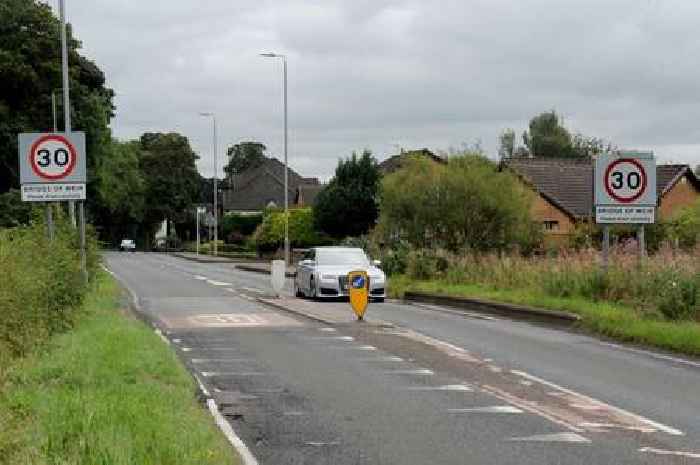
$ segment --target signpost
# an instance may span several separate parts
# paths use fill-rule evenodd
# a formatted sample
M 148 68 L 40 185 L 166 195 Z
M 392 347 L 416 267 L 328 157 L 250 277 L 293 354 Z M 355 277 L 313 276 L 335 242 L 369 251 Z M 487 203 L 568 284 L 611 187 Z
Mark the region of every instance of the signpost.
M 19 135 L 19 159 L 21 192 L 22 200 L 30 202 L 42 202 L 76 200 L 86 200 L 86 172 L 85 135 L 81 131 L 66 135 L 61 133 L 24 133 Z
M 369 275 L 364 271 L 353 271 L 348 274 L 348 280 L 349 288 L 348 290 L 350 303 L 359 321 L 362 321 L 368 305 L 369 297 Z
M 627 151 L 622 151 L 612 154 L 602 154 L 595 160 L 594 185 L 595 217 L 596 224 L 603 224 L 603 266 L 607 271 L 609 243 L 609 224 L 628 224 L 639 225 L 638 238 L 640 249 L 640 257 L 645 254 L 644 233 L 644 225 L 655 223 L 655 211 L 657 203 L 656 184 L 656 167 L 653 152 Z

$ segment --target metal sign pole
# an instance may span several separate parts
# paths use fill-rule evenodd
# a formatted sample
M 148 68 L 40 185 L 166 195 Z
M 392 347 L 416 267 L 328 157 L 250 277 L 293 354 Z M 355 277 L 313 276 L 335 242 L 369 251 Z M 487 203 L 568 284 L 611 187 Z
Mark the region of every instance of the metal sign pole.
M 54 241 L 54 232 L 53 215 L 52 204 L 49 202 L 47 202 L 46 207 L 46 215 L 47 231 L 47 235 L 50 242 Z
M 88 282 L 88 274 L 86 264 L 86 234 L 85 219 L 84 202 L 80 201 L 78 205 L 79 207 L 79 213 L 80 229 L 79 233 L 80 249 L 80 256 L 81 270 L 83 277 L 84 283 L 87 284 Z
M 197 207 L 196 212 L 196 253 L 197 257 L 199 255 L 200 239 L 200 211 L 199 207 Z
M 639 253 L 639 263 L 641 267 L 644 263 L 644 259 L 646 255 L 645 230 L 645 226 L 640 224 L 638 231 Z
M 602 246 L 603 262 L 603 272 L 606 273 L 608 272 L 609 260 L 610 235 L 609 227 L 607 224 L 603 226 L 603 242 Z

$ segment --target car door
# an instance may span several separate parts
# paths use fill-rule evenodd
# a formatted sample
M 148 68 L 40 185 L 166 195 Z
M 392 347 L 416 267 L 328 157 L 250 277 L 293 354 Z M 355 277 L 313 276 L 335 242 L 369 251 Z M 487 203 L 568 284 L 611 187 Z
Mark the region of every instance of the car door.
M 313 272 L 313 266 L 306 261 L 315 261 L 315 251 L 316 250 L 312 249 L 303 256 L 302 263 L 299 268 L 299 272 L 298 287 L 308 292 L 310 289 L 309 282 L 310 284 L 310 278 Z

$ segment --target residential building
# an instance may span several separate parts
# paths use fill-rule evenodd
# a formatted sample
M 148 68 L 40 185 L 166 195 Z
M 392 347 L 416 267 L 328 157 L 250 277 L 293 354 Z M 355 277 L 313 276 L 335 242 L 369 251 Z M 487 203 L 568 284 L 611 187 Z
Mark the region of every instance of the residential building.
M 542 224 L 547 244 L 565 244 L 574 230 L 577 223 L 593 221 L 593 162 L 588 159 L 516 158 L 503 161 L 501 167 L 514 173 L 537 194 L 532 207 L 532 217 Z M 681 209 L 690 205 L 700 199 L 700 182 L 688 165 L 671 164 L 657 166 L 657 195 L 658 199 L 657 220 L 669 219 Z
M 225 212 L 248 213 L 258 213 L 269 207 L 284 208 L 284 178 L 285 168 L 283 163 L 276 159 L 266 157 L 262 163 L 239 174 L 228 177 L 225 182 L 229 184 L 229 188 L 223 192 L 223 208 Z M 290 207 L 295 205 L 298 191 L 301 186 L 318 186 L 320 181 L 316 178 L 306 178 L 301 176 L 289 167 L 288 172 L 288 200 Z
M 447 163 L 447 159 L 435 154 L 426 148 L 421 149 L 407 151 L 402 149 L 400 154 L 392 156 L 379 164 L 379 169 L 383 175 L 391 174 L 404 166 L 407 161 L 413 157 L 424 157 L 438 163 Z

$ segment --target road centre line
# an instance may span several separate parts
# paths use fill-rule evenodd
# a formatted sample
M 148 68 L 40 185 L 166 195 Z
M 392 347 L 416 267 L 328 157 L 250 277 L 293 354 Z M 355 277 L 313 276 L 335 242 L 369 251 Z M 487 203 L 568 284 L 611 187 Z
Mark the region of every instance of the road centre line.
M 464 384 L 456 384 L 454 385 L 428 386 L 410 386 L 402 388 L 400 390 L 415 391 L 446 391 L 469 392 L 473 392 L 472 387 Z
M 556 384 L 518 370 L 511 370 L 511 373 L 531 381 L 536 382 L 570 395 L 578 397 L 588 402 L 601 405 L 606 407 L 610 410 L 622 415 L 628 416 L 640 422 L 651 426 L 670 435 L 683 436 L 683 432 L 679 430 L 663 424 L 646 418 L 617 407 L 612 406 L 603 402 L 599 401 Z
M 509 405 L 505 405 L 501 406 L 491 406 L 481 407 L 454 409 L 448 409 L 448 413 L 496 413 L 517 414 L 524 413 L 524 411 L 516 407 Z
M 383 362 L 393 362 L 397 363 L 406 361 L 402 358 L 397 356 L 384 356 L 386 357 L 372 358 L 371 358 L 363 360 L 365 362 L 370 362 L 370 363 L 374 362 L 378 363 Z
M 207 279 L 206 282 L 211 285 L 218 286 L 232 286 L 232 284 L 227 282 L 218 281 L 212 280 Z
M 208 278 L 204 276 L 198 275 L 193 275 L 193 278 L 197 280 L 201 280 L 204 281 L 208 280 Z
M 429 376 L 433 376 L 434 372 L 429 369 L 411 369 L 407 370 L 394 370 L 386 372 L 388 374 L 401 374 L 410 375 Z
M 700 452 L 671 451 L 667 450 L 663 450 L 650 447 L 644 447 L 639 449 L 639 452 L 645 452 L 652 453 L 660 455 L 668 455 L 684 457 L 689 458 L 700 459 Z

